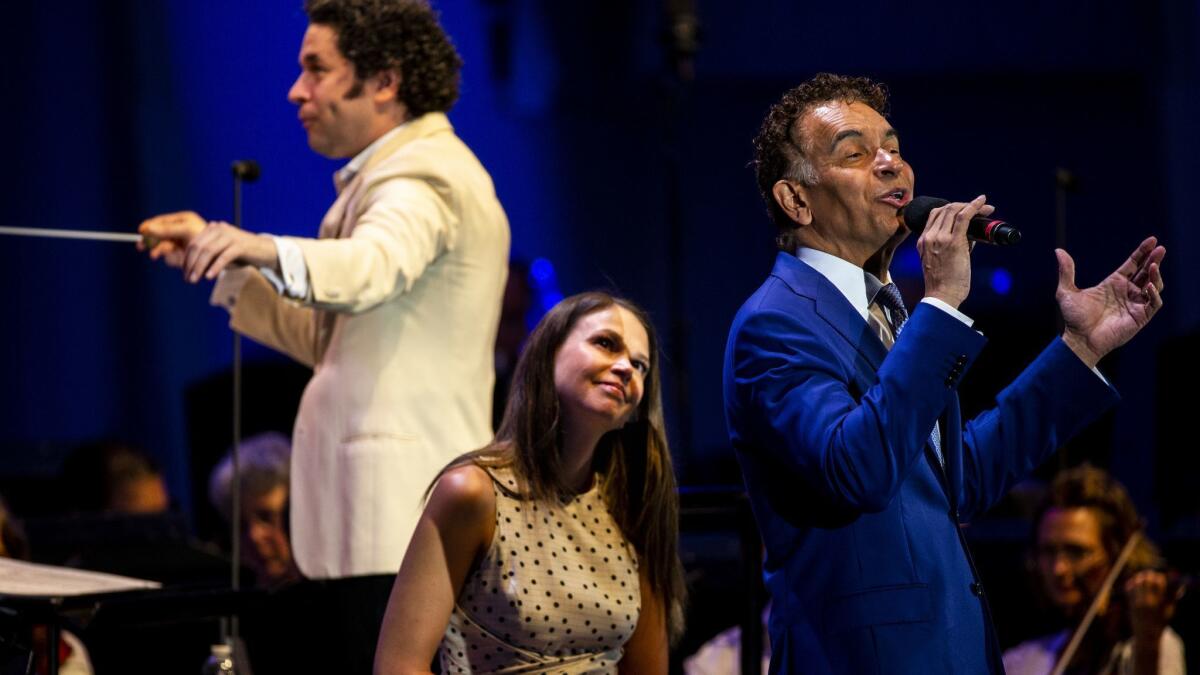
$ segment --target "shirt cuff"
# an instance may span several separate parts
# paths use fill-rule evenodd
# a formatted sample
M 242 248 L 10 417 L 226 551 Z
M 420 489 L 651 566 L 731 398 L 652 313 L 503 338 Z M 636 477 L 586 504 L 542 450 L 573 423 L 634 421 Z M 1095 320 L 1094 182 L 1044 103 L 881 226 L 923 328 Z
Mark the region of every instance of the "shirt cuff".
M 949 314 L 969 327 L 973 326 L 973 319 L 972 319 L 939 299 L 930 297 L 923 297 L 920 302 L 930 304 Z
M 220 272 L 216 283 L 210 296 L 210 305 L 222 307 L 228 311 L 232 312 L 237 298 L 253 271 L 250 267 L 240 266 L 229 266 Z
M 278 292 L 286 297 L 298 300 L 308 299 L 309 293 L 308 270 L 301 248 L 294 242 L 282 237 L 272 237 L 275 244 L 281 275 L 277 275 L 274 270 L 259 269 L 264 275 L 276 288 Z

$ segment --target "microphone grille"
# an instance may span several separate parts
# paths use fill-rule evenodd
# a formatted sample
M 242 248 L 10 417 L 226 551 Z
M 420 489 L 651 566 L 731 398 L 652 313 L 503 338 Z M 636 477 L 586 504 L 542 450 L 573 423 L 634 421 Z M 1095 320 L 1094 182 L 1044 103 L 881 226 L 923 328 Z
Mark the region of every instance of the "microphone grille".
M 905 224 L 912 233 L 918 233 L 922 232 L 932 210 L 948 203 L 946 199 L 924 196 L 917 196 L 903 208 L 903 216 Z

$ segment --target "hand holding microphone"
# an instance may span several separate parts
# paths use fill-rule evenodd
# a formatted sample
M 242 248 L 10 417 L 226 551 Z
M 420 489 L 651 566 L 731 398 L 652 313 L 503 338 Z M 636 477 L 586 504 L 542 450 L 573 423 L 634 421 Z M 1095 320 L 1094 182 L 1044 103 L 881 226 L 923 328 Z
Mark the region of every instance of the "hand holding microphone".
M 973 241 L 1005 246 L 1018 244 L 1021 239 L 1021 232 L 1001 219 L 990 218 L 991 210 L 986 213 L 973 216 L 967 224 L 966 236 Z M 934 197 L 918 196 L 902 209 L 905 225 L 914 233 L 921 234 L 930 218 L 931 213 L 934 209 L 945 206 L 949 203 L 947 200 Z
M 968 203 L 946 203 L 941 207 L 922 208 L 931 203 L 930 198 L 917 198 L 903 209 L 902 213 L 909 228 L 920 234 L 917 244 L 924 276 L 926 297 L 938 300 L 955 309 L 965 300 L 970 291 L 971 278 L 969 226 L 972 221 L 990 216 L 995 207 L 987 204 L 985 196 L 981 195 Z M 918 211 L 926 211 L 922 218 Z

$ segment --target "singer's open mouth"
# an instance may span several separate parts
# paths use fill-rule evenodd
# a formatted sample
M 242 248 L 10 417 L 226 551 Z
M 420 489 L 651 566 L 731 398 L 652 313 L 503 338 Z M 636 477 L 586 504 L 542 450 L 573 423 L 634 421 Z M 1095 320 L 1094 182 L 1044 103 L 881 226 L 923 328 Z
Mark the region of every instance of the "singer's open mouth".
M 898 210 L 904 207 L 911 199 L 908 191 L 902 188 L 897 188 L 881 195 L 880 200 L 892 206 Z

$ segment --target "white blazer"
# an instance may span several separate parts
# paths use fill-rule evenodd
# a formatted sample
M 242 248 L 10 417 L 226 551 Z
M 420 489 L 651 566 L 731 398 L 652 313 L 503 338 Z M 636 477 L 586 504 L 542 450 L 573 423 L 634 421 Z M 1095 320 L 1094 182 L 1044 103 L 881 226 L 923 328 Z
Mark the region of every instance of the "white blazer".
M 397 572 L 420 513 L 421 496 L 436 472 L 460 453 L 483 446 L 492 438 L 491 417 L 495 341 L 507 268 L 511 232 L 488 173 L 456 135 L 444 114 L 430 113 L 413 120 L 380 147 L 342 189 L 321 223 L 319 239 L 291 238 L 301 249 L 309 272 L 310 299 L 302 303 L 285 299 L 256 271 L 245 271 L 231 311 L 231 328 L 315 368 L 302 398 L 294 429 L 290 495 L 292 547 L 300 570 L 311 579 Z

